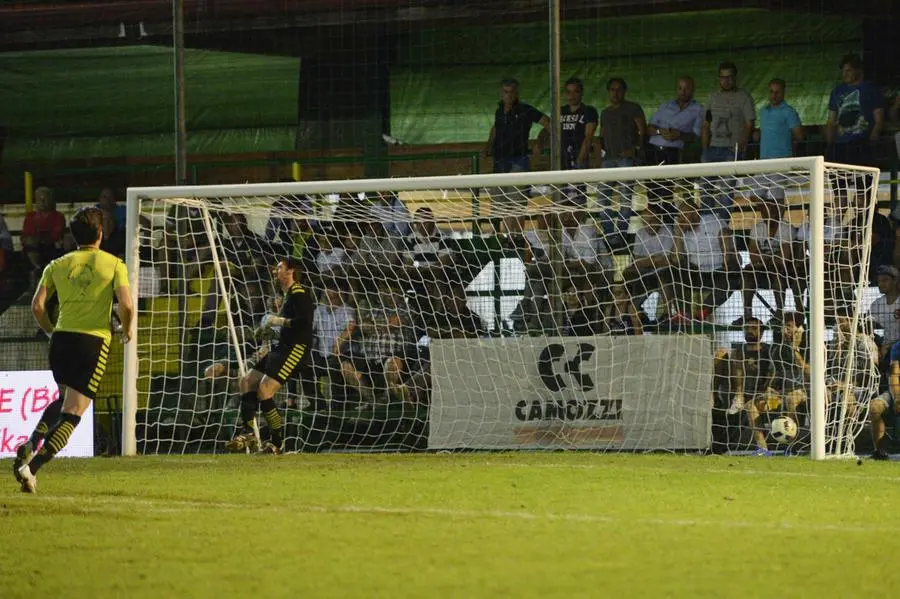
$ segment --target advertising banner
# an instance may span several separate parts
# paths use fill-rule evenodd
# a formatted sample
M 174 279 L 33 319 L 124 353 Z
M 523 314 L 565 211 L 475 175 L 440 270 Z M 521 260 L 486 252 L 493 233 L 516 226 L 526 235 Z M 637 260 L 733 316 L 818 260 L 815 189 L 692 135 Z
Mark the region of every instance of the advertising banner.
M 648 336 L 626 337 L 528 337 L 491 339 L 431 340 L 432 394 L 429 421 L 429 448 L 532 449 L 543 448 L 644 450 L 667 449 L 699 449 L 709 447 L 711 440 L 711 406 L 713 355 L 711 341 L 703 335 Z

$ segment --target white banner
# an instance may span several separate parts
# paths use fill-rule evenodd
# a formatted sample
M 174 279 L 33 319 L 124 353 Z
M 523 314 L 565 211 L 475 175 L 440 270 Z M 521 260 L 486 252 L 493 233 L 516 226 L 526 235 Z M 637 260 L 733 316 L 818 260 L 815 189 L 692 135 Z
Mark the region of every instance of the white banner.
M 58 389 L 50 371 L 20 371 L 18 372 L 0 372 L 0 458 L 13 457 L 18 446 L 27 441 L 38 422 L 45 408 L 58 397 Z M 88 457 L 94 455 L 93 414 L 93 406 L 89 406 L 66 446 L 57 456 L 63 457 Z
M 713 356 L 711 341 L 705 336 L 678 335 L 648 336 L 628 337 L 535 337 L 453 340 L 431 340 L 432 394 L 429 421 L 429 448 L 531 449 L 542 448 L 650 450 L 659 449 L 697 449 L 710 447 Z

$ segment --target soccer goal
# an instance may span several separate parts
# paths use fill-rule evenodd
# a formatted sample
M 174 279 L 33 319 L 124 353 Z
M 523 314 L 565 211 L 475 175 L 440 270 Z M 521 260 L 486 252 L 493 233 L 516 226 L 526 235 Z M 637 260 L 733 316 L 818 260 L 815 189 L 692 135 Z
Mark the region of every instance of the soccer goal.
M 826 163 L 819 157 L 780 160 L 467 176 L 128 189 L 128 264 L 138 309 L 137 332 L 124 357 L 124 453 L 222 452 L 237 419 L 241 377 L 277 342 L 278 331 L 265 325 L 282 298 L 270 272 L 284 257 L 296 260 L 299 281 L 316 295 L 315 338 L 306 370 L 284 386 L 275 400 L 286 412 L 288 451 L 366 451 L 556 449 L 636 451 L 808 452 L 814 459 L 852 454 L 879 383 L 874 325 L 868 318 L 871 227 L 876 204 L 878 170 Z

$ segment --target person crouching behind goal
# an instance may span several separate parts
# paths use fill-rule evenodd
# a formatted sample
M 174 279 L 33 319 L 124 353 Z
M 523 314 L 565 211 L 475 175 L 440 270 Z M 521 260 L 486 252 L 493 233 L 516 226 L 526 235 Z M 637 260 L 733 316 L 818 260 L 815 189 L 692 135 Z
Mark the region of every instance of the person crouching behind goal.
M 283 452 L 283 419 L 274 402 L 274 396 L 285 382 L 309 362 L 309 349 L 312 343 L 312 325 L 315 303 L 310 291 L 295 280 L 301 266 L 299 261 L 293 258 L 287 258 L 280 261 L 274 272 L 274 276 L 284 295 L 280 310 L 277 315 L 266 316 L 263 320 L 263 328 L 281 327 L 276 346 L 258 362 L 240 381 L 241 396 L 240 411 L 241 423 L 234 437 L 225 445 L 229 451 L 255 450 L 259 444 L 252 424 L 259 408 L 262 412 L 270 429 L 270 440 L 261 448 L 264 453 L 277 454 Z
M 14 464 L 14 474 L 24 492 L 34 493 L 36 489 L 36 472 L 64 448 L 91 402 L 95 398 L 106 369 L 111 338 L 110 321 L 114 296 L 118 299 L 123 341 L 127 343 L 131 337 L 134 313 L 126 268 L 119 258 L 99 249 L 103 234 L 103 212 L 95 207 L 80 208 L 70 221 L 70 229 L 78 248 L 51 262 L 45 268 L 32 301 L 32 311 L 41 329 L 50 336 L 49 361 L 50 367 L 63 399 L 60 412 L 56 401 L 48 407 L 31 439 L 19 448 Z M 45 303 L 54 293 L 58 295 L 59 311 L 55 328 L 48 315 Z M 38 453 L 33 453 L 44 430 L 47 435 Z

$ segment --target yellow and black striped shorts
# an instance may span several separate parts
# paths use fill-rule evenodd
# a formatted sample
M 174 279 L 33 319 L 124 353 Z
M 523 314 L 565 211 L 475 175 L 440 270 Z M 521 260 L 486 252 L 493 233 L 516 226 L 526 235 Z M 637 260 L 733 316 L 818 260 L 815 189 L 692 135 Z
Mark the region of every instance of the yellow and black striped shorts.
M 276 347 L 256 364 L 254 369 L 277 381 L 283 385 L 286 381 L 297 373 L 302 366 L 308 362 L 308 347 L 304 344 L 297 344 L 292 346 L 280 346 Z
M 54 332 L 51 337 L 49 353 L 50 367 L 57 384 L 69 387 L 94 400 L 104 375 L 109 357 L 109 341 L 97 336 L 82 333 L 68 332 Z

